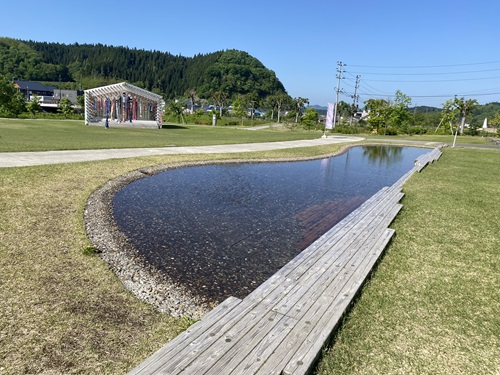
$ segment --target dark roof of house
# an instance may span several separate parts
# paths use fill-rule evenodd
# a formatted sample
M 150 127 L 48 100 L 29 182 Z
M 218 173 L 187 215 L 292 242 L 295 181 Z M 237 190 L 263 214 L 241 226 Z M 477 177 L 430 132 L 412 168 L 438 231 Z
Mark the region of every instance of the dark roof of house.
M 32 81 L 14 80 L 15 83 L 19 86 L 21 90 L 26 90 L 27 88 L 32 91 L 41 91 L 54 92 L 55 88 L 56 87 L 50 86 L 46 86 L 38 82 Z

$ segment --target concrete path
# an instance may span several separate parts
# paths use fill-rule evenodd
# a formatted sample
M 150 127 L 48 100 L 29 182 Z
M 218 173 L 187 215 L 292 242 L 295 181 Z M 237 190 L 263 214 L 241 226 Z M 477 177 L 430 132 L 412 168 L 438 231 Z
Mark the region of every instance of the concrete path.
M 233 153 L 276 150 L 291 148 L 309 147 L 339 143 L 359 142 L 365 139 L 361 137 L 341 136 L 329 136 L 326 138 L 321 138 L 310 140 L 305 140 L 261 143 L 220 145 L 206 146 L 151 148 L 105 149 L 101 150 L 79 150 L 57 151 L 31 152 L 8 152 L 0 153 L 0 168 L 30 166 L 104 160 L 109 159 L 127 158 L 158 155 L 193 154 L 200 154 Z
M 385 143 L 393 143 L 411 145 L 423 145 L 431 147 L 438 147 L 441 145 L 445 145 L 452 148 L 452 143 L 434 142 L 427 141 L 409 140 L 403 140 L 384 138 L 370 138 L 369 141 L 374 143 L 378 142 Z M 457 143 L 454 147 L 461 148 L 467 148 L 490 149 L 495 149 L 500 150 L 500 144 L 493 143 L 487 144 L 473 144 Z

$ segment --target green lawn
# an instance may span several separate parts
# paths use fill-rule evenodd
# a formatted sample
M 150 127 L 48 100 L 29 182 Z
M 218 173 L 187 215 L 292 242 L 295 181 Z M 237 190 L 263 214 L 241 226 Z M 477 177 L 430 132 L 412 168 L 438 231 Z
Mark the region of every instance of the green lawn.
M 282 141 L 319 138 L 324 132 L 298 129 L 292 131 L 281 127 L 277 127 L 261 131 L 250 131 L 235 127 L 218 127 L 194 125 L 164 125 L 162 129 L 126 128 L 119 128 L 119 124 L 106 129 L 102 126 L 86 126 L 83 121 L 65 120 L 17 119 L 0 119 L 0 152 L 67 150 L 119 148 L 132 148 L 178 146 L 191 146 L 225 144 L 267 142 Z M 359 134 L 369 140 L 382 141 L 388 139 L 392 141 L 400 140 L 453 143 L 453 137 L 448 135 L 398 136 L 388 137 L 366 134 Z M 492 144 L 481 137 L 462 136 L 457 138 L 457 144 Z
M 500 297 L 499 293 L 500 275 L 499 209 L 500 205 L 500 150 L 445 149 L 441 159 L 414 176 L 405 184 L 404 208 L 394 223 L 396 234 L 378 268 L 341 328 L 333 345 L 320 362 L 318 372 L 322 374 L 496 374 L 500 372 Z M 225 155 L 195 155 L 161 156 L 19 168 L 0 168 L 0 358 L 0 373 L 13 374 L 39 373 L 64 374 L 100 373 L 124 374 L 187 326 L 186 321 L 169 317 L 140 302 L 128 292 L 99 257 L 82 254 L 87 242 L 83 221 L 83 210 L 88 196 L 106 181 L 129 171 L 152 165 L 185 161 L 251 158 L 303 157 L 331 154 L 342 145 Z M 27 120 L 0 120 L 0 143 L 9 138 L 10 150 L 24 149 L 23 137 L 35 127 L 51 127 L 50 136 L 41 137 L 45 129 L 34 129 L 32 144 L 48 150 L 54 136 L 75 139 L 65 145 L 69 148 L 79 145 L 92 145 L 90 133 L 97 138 L 107 131 L 101 128 L 93 128 L 71 121 L 56 123 Z M 223 139 L 243 137 L 269 137 L 274 131 L 255 132 L 223 128 L 185 127 L 176 138 L 190 144 L 211 144 L 220 130 Z M 100 144 L 109 147 L 137 147 L 175 129 L 122 131 Z M 294 136 L 307 137 L 308 132 L 289 132 Z
M 367 134 L 363 134 L 363 138 L 364 137 L 371 140 L 378 140 L 383 141 L 388 139 L 393 140 L 404 140 L 408 141 L 429 142 L 439 142 L 448 144 L 452 145 L 454 141 L 454 136 L 450 135 L 438 135 L 434 134 L 416 135 L 408 135 L 388 136 Z M 456 141 L 456 145 L 464 144 L 479 145 L 491 145 L 492 143 L 486 139 L 480 136 L 457 136 Z M 496 138 L 496 133 L 492 133 L 491 136 Z
M 20 119 L 0 119 L 0 152 L 64 150 L 153 147 L 180 146 L 190 146 L 224 144 L 267 142 L 319 138 L 322 133 L 301 130 L 293 131 L 272 130 L 262 131 L 251 131 L 230 127 L 220 127 L 188 125 L 164 125 L 163 129 L 127 128 L 121 128 L 112 126 L 108 129 L 101 127 L 84 125 L 83 121 L 40 120 Z
M 500 374 L 500 193 L 500 150 L 446 149 L 440 160 L 412 177 L 404 186 L 403 209 L 392 226 L 396 231 L 396 236 L 388 248 L 374 276 L 364 289 L 360 298 L 345 321 L 332 347 L 321 362 L 319 374 Z

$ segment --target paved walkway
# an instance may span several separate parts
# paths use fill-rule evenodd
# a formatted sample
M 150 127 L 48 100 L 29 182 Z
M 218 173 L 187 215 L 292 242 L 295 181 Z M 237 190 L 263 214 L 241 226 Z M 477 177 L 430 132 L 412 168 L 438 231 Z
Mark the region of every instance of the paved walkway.
M 361 137 L 339 136 L 328 136 L 330 137 L 306 140 L 243 144 L 233 144 L 223 145 L 180 147 L 150 148 L 104 149 L 100 150 L 79 150 L 57 151 L 31 152 L 8 152 L 0 153 L 0 168 L 5 167 L 17 167 L 81 162 L 123 158 L 127 158 L 158 155 L 193 154 L 200 154 L 233 153 L 276 150 L 291 148 L 309 147 L 339 143 L 359 142 L 365 139 Z
M 9 167 L 17 167 L 81 162 L 159 155 L 192 154 L 209 154 L 228 153 L 253 152 L 317 146 L 330 144 L 360 142 L 366 138 L 351 136 L 331 135 L 326 138 L 320 138 L 309 140 L 285 141 L 279 142 L 201 146 L 170 147 L 160 148 L 136 148 L 114 149 L 78 150 L 31 152 L 0 152 L 0 168 Z M 385 138 L 381 139 L 369 139 L 373 142 L 394 143 L 412 145 L 423 145 L 431 147 L 438 147 L 443 144 L 439 142 L 432 142 L 390 139 Z M 493 144 L 489 145 L 479 145 L 457 144 L 457 147 L 484 148 L 500 150 L 500 145 Z

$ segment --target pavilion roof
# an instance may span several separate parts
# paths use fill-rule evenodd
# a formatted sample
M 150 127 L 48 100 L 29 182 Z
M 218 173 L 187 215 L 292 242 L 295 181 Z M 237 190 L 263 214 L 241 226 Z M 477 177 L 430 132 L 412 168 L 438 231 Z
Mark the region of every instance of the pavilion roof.
M 120 83 L 89 89 L 84 91 L 92 96 L 98 96 L 102 97 L 107 96 L 120 96 L 123 92 L 135 94 L 135 95 L 149 99 L 156 102 L 163 102 L 162 96 L 130 84 L 125 82 Z

